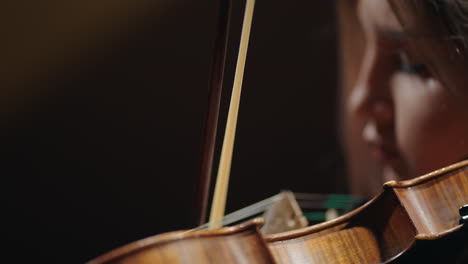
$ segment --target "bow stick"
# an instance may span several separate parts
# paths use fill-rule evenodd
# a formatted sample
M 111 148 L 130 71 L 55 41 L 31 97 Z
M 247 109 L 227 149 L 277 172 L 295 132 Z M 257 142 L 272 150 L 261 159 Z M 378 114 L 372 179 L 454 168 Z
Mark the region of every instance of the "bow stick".
M 209 223 L 210 223 L 209 229 L 215 229 L 222 226 L 222 220 L 225 210 L 226 201 L 232 158 L 239 108 L 241 91 L 247 53 L 254 8 L 255 0 L 247 0 L 246 5 L 240 43 L 239 53 L 236 68 L 234 81 L 226 127 L 221 154 L 214 194 Z

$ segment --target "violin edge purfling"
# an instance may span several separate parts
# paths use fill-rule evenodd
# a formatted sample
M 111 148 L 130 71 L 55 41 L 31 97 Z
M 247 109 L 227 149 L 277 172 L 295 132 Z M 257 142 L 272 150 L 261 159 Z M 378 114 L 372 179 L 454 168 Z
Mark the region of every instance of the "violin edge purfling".
M 87 264 L 142 263 L 187 263 L 219 263 L 220 259 L 225 263 L 243 263 L 249 258 L 250 263 L 302 263 L 306 260 L 310 263 L 409 263 L 411 262 L 398 262 L 408 256 L 416 256 L 427 245 L 436 244 L 462 232 L 462 225 L 458 224 L 459 218 L 458 207 L 468 203 L 468 160 L 467 160 L 408 181 L 386 183 L 381 193 L 366 204 L 347 214 L 328 222 L 298 230 L 263 237 L 259 230 L 263 223 L 264 219 L 255 219 L 241 225 L 209 231 L 205 230 L 191 232 L 179 231 L 153 236 L 112 251 Z M 438 211 L 440 207 L 448 208 L 444 212 Z M 427 212 L 434 212 L 431 216 Z
M 319 255 L 329 255 L 334 253 L 331 249 L 326 253 L 314 251 L 312 244 L 322 243 L 322 248 L 327 247 L 343 252 L 340 258 L 355 257 L 354 261 L 344 263 L 391 263 L 410 254 L 414 255 L 413 251 L 420 248 L 423 241 L 434 241 L 453 236 L 463 231 L 460 219 L 459 208 L 468 203 L 468 159 L 413 179 L 404 181 L 392 181 L 385 184 L 382 192 L 367 203 L 351 212 L 331 221 L 312 226 L 299 230 L 272 235 L 265 238 L 269 244 L 271 249 L 281 253 L 274 254 L 279 263 L 301 263 L 283 257 L 287 251 L 294 250 L 295 244 L 304 244 L 309 251 L 296 258 L 312 260 L 311 263 L 341 263 L 343 262 L 324 262 Z M 371 255 L 374 260 L 367 262 L 362 260 Z M 348 252 L 344 252 L 350 247 L 354 248 Z
M 128 262 L 133 256 L 150 252 L 150 256 L 154 257 L 158 255 L 151 251 L 156 248 L 178 243 L 188 241 L 201 241 L 205 239 L 209 240 L 213 238 L 227 238 L 238 235 L 242 236 L 246 234 L 248 235 L 252 234 L 261 238 L 260 228 L 264 225 L 264 218 L 256 218 L 242 224 L 229 227 L 223 227 L 216 230 L 190 230 L 174 231 L 161 234 L 142 239 L 123 246 L 113 250 L 86 263 L 87 264 L 130 263 L 135 263 L 133 262 Z M 151 263 L 168 263 L 164 258 L 165 253 L 160 256 L 155 258 Z M 184 246 L 180 247 L 182 253 Z M 179 264 L 184 262 L 175 262 Z M 262 239 L 260 244 L 264 242 Z M 156 259 L 162 259 L 159 261 Z

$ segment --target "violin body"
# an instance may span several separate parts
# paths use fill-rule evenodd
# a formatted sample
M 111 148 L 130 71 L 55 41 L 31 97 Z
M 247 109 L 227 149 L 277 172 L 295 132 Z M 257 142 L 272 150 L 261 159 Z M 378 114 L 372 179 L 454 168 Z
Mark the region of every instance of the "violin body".
M 459 223 L 460 217 L 458 210 L 462 206 L 468 204 L 468 160 L 411 180 L 399 182 L 392 181 L 385 184 L 383 192 L 363 206 L 335 220 L 296 231 L 269 236 L 266 239 L 277 263 L 420 263 L 424 259 L 424 263 L 457 263 L 456 258 L 461 258 L 460 254 L 467 250 L 468 235 L 464 227 Z M 445 255 L 442 250 L 441 245 L 446 249 Z
M 93 260 L 88 264 L 180 263 L 417 263 L 467 263 L 468 237 L 467 228 L 460 222 L 459 207 L 468 204 L 468 161 L 464 161 L 412 180 L 386 183 L 382 193 L 358 209 L 331 221 L 305 228 L 275 235 L 263 236 L 259 230 L 264 220 L 257 219 L 242 225 L 210 231 L 179 231 L 155 236 L 128 245 Z
M 263 225 L 263 220 L 259 218 L 244 224 L 238 226 L 223 228 L 213 231 L 177 231 L 159 235 L 138 241 L 113 251 L 90 262 L 87 264 L 140 264 L 169 263 L 173 264 L 192 263 L 221 263 L 225 264 L 234 263 L 274 263 L 273 257 L 267 246 L 259 228 Z

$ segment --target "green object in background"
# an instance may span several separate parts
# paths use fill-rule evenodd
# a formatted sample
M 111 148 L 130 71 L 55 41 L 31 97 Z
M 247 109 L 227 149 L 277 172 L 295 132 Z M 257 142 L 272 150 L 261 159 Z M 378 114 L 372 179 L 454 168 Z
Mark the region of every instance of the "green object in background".
M 332 208 L 337 209 L 348 210 L 352 208 L 362 200 L 358 198 L 351 195 L 341 194 L 330 194 L 323 204 L 323 208 L 329 209 Z
M 326 195 L 314 194 L 301 194 L 300 199 L 298 199 L 299 204 L 305 206 L 300 208 L 305 212 L 303 214 L 310 223 L 322 222 L 326 220 L 326 212 L 330 209 L 334 209 L 338 211 L 340 215 L 355 208 L 363 202 L 363 200 L 359 198 L 352 195 L 344 194 L 330 194 Z
M 320 212 L 320 211 L 318 212 L 308 212 L 304 213 L 304 215 L 309 222 L 318 222 L 325 221 L 325 212 Z

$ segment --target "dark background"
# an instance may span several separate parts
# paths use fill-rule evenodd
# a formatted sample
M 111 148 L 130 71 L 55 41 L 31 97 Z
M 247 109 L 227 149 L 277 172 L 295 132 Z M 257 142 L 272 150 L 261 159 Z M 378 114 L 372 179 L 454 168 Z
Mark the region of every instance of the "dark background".
M 216 25 L 217 0 L 194 1 L 51 1 L 22 5 L 21 1 L 3 6 L 2 27 L 5 40 L 0 46 L 1 93 L 1 164 L 2 238 L 10 245 L 5 251 L 16 258 L 16 263 L 80 263 L 116 247 L 138 239 L 163 232 L 193 227 L 190 216 L 200 158 L 203 124 L 207 108 L 210 63 L 212 59 Z M 347 191 L 337 129 L 338 95 L 336 25 L 333 1 L 275 0 L 259 1 L 256 6 L 245 75 L 227 209 L 233 211 L 287 189 L 299 192 L 331 193 Z M 221 127 L 223 126 L 232 82 L 244 2 L 235 0 L 223 99 Z

